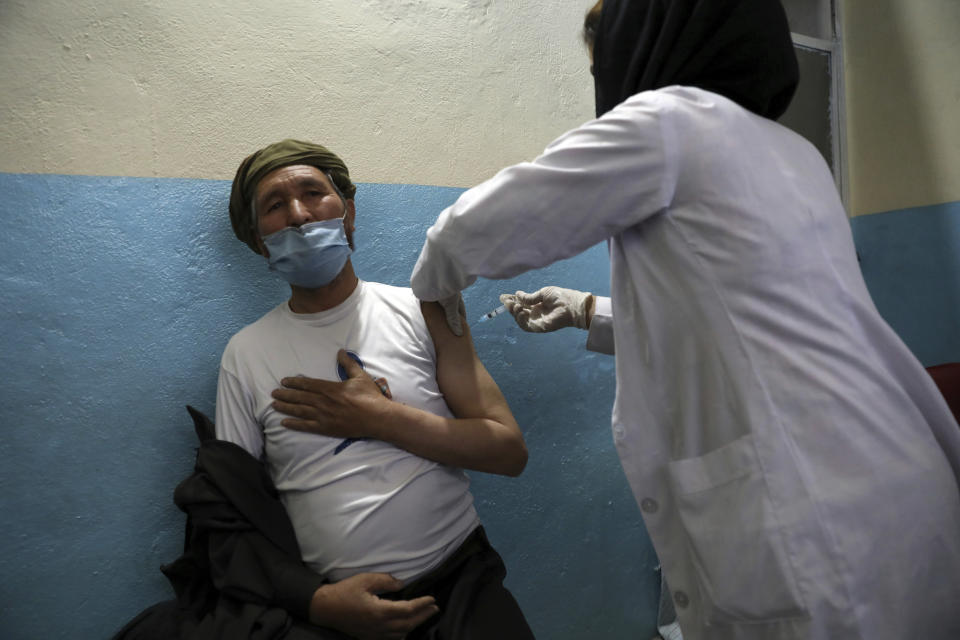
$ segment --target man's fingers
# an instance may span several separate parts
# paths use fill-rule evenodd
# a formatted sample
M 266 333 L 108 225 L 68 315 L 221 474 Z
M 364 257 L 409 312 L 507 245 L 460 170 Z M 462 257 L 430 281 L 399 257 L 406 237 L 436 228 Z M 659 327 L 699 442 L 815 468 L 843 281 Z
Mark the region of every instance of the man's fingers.
M 387 615 L 398 625 L 394 628 L 403 629 L 409 631 L 440 611 L 433 596 L 423 596 L 415 599 L 395 601 L 383 601 L 387 608 Z
M 271 407 L 278 412 L 292 417 L 306 419 L 314 419 L 318 416 L 315 408 L 302 404 L 280 401 L 282 400 L 274 400 Z
M 352 358 L 348 354 L 346 350 L 340 349 L 337 354 L 338 363 L 344 368 L 349 378 L 361 377 L 365 375 L 363 368 Z
M 388 639 L 405 639 L 409 633 L 441 611 L 430 595 L 413 600 L 405 601 L 382 601 L 380 612 L 383 625 L 380 638 Z
M 416 617 L 414 621 L 413 628 L 415 628 L 427 620 L 438 614 L 440 612 L 440 608 L 437 605 L 433 604 Z
M 362 580 L 365 589 L 369 592 L 376 595 L 398 591 L 403 588 L 404 584 L 403 582 L 386 573 L 363 573 L 356 576 L 356 580 Z
M 410 631 L 438 613 L 440 609 L 435 603 L 434 598 L 429 596 L 425 596 L 414 600 L 406 601 L 412 605 L 407 615 L 407 620 L 410 625 L 409 629 Z
M 311 405 L 318 397 L 318 392 L 301 390 L 293 388 L 280 388 L 272 390 L 271 395 L 277 403 L 278 402 L 290 405 Z
M 386 398 L 391 399 L 393 398 L 392 393 L 389 387 L 388 381 L 383 377 L 375 378 L 374 381 L 377 385 L 381 392 Z
M 403 582 L 386 573 L 361 573 L 336 584 L 346 589 L 345 593 L 352 593 L 365 603 L 366 617 L 371 626 L 366 630 L 372 633 L 371 637 L 384 639 L 405 638 L 408 633 L 439 612 L 434 596 L 424 596 L 408 600 L 393 600 L 380 597 L 381 594 L 395 593 L 403 588 Z
M 409 620 L 417 618 L 422 622 L 439 611 L 433 596 L 424 596 L 408 600 L 384 600 L 383 605 L 387 607 L 391 614 L 396 617 Z M 403 582 L 386 573 L 361 574 L 366 589 L 372 594 L 377 595 L 395 592 L 403 588 Z
M 408 617 L 418 616 L 424 612 L 437 608 L 434 596 L 423 596 L 418 598 L 406 600 L 391 601 L 398 606 L 397 611 L 402 613 Z
M 321 392 L 329 385 L 340 384 L 335 382 L 302 376 L 291 376 L 282 378 L 280 382 L 283 387 L 290 389 L 312 392 L 316 393 Z
M 316 405 L 317 395 L 307 392 L 284 389 L 276 389 L 271 394 L 274 400 L 271 404 L 272 408 L 278 412 L 297 420 L 282 420 L 283 425 L 297 430 L 318 432 L 314 425 L 329 416 L 322 406 Z

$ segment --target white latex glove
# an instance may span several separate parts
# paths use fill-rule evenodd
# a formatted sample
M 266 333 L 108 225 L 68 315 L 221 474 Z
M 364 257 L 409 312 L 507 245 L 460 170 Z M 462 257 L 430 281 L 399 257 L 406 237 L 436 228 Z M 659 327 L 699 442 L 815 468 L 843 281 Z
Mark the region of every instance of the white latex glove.
M 500 299 L 514 317 L 519 327 L 527 332 L 549 332 L 568 327 L 588 329 L 594 303 L 594 298 L 592 293 L 552 286 L 547 286 L 534 293 L 518 291 L 514 294 L 501 294 Z
M 465 306 L 461 294 L 458 293 L 438 301 L 444 310 L 447 323 L 452 333 L 459 337 L 463 335 L 463 319 L 465 316 Z

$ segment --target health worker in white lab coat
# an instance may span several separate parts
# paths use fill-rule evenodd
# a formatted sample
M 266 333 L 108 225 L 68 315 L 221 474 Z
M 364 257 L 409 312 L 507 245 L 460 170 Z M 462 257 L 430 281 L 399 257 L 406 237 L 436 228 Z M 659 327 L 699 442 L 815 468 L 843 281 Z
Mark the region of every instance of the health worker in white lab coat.
M 570 257 L 605 239 L 609 245 L 617 388 L 612 420 L 614 443 L 663 567 L 685 640 L 888 640 L 960 638 L 960 429 L 927 373 L 875 309 L 858 268 L 850 227 L 827 164 L 811 144 L 775 121 L 787 108 L 799 76 L 785 16 L 778 0 L 607 0 L 588 16 L 585 33 L 592 41 L 597 118 L 559 137 L 535 160 L 512 166 L 462 195 L 431 227 L 412 277 L 413 292 L 423 300 L 442 300 L 455 315 L 459 292 L 480 277 L 507 278 Z

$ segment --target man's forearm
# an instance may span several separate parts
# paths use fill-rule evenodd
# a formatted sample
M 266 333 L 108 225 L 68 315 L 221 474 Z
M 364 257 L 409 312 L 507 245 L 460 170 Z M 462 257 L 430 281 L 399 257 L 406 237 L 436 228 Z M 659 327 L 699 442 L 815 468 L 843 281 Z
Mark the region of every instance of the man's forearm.
M 283 378 L 283 387 L 273 391 L 274 409 L 289 416 L 280 422 L 284 427 L 340 438 L 369 437 L 387 442 L 425 458 L 452 466 L 507 475 L 518 475 L 525 466 L 527 454 L 522 435 L 501 395 L 481 365 L 462 367 L 449 366 L 446 378 L 445 398 L 451 411 L 463 418 L 446 418 L 394 401 L 383 395 L 374 382 L 357 364 L 345 356 L 339 361 L 348 369 L 349 379 L 341 383 L 302 377 Z
M 399 403 L 392 403 L 381 422 L 372 427 L 371 437 L 385 441 L 419 456 L 451 466 L 511 476 L 518 476 L 526 466 L 527 450 L 519 431 L 509 426 L 490 418 L 446 418 Z

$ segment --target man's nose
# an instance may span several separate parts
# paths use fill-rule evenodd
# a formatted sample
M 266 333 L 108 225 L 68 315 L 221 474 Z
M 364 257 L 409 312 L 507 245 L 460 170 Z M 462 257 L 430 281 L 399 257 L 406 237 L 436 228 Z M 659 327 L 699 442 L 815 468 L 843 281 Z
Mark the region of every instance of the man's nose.
M 292 226 L 300 226 L 310 221 L 310 214 L 303 202 L 297 199 L 291 201 L 289 209 L 290 222 Z

